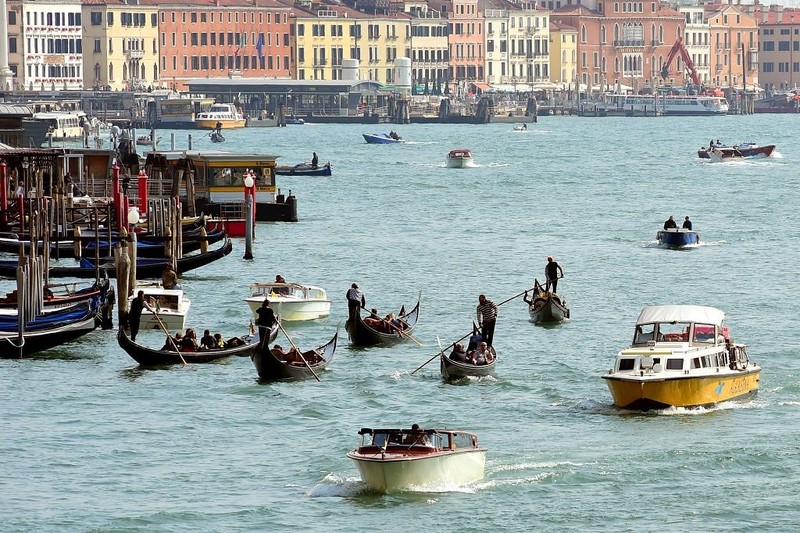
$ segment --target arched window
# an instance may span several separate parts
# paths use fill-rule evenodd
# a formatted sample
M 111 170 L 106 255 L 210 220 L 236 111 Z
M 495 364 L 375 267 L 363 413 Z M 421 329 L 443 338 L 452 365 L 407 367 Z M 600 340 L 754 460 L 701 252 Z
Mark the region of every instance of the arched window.
M 606 43 L 606 30 L 605 25 L 601 25 L 600 32 L 600 42 L 602 43 Z
M 142 64 L 141 67 L 141 74 L 140 79 L 144 81 L 146 80 L 146 68 L 144 64 Z
M 94 67 L 94 79 L 95 83 L 100 81 L 101 72 L 101 68 L 99 64 L 100 63 L 96 63 Z
M 109 63 L 109 73 L 108 78 L 109 82 L 110 82 L 114 80 L 114 70 L 113 63 Z
M 655 24 L 652 24 L 651 27 L 651 41 L 656 41 L 656 29 Z
M 613 37 L 615 41 L 621 40 L 620 39 L 620 30 L 618 24 L 615 24 L 614 26 L 613 33 Z
M 614 61 L 614 71 L 615 73 L 619 73 L 620 71 L 620 64 L 618 56 Z
M 582 43 L 586 43 L 587 41 L 587 31 L 585 26 L 581 26 L 581 41 Z
M 123 63 L 122 72 L 122 81 L 127 81 L 128 77 L 128 70 L 127 63 Z

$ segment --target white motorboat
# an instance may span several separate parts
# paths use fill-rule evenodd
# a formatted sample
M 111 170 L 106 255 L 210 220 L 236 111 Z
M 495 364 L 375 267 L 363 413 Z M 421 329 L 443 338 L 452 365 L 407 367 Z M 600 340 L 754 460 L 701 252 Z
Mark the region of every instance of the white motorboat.
M 356 464 L 363 482 L 375 491 L 389 493 L 407 490 L 446 490 L 456 486 L 466 485 L 483 479 L 487 449 L 478 446 L 478 440 L 475 434 L 463 431 L 443 429 L 420 429 L 416 424 L 410 429 L 378 429 L 362 428 L 359 432 L 361 439 L 359 447 L 346 455 Z
M 168 331 L 184 330 L 185 321 L 188 314 L 191 302 L 182 289 L 166 289 L 159 285 L 140 285 L 134 289 L 131 301 L 137 297 L 139 289 L 143 291 L 146 304 L 140 319 L 140 330 L 155 329 L 163 329 L 158 320 L 159 318 Z
M 246 126 L 246 119 L 233 104 L 222 103 L 218 103 L 212 105 L 208 110 L 197 114 L 195 121 L 195 125 L 200 128 L 216 129 L 218 123 L 222 129 L 239 128 Z
M 327 296 L 325 289 L 316 286 L 293 283 L 286 283 L 273 282 L 269 283 L 256 283 L 249 286 L 249 297 L 245 300 L 251 308 L 257 318 L 256 311 L 262 304 L 265 299 L 269 300 L 272 308 L 282 321 L 299 321 L 319 319 L 329 316 L 331 303 Z
M 454 149 L 447 154 L 446 161 L 446 166 L 449 168 L 465 168 L 473 165 L 473 157 L 469 149 Z
M 619 352 L 613 368 L 602 377 L 606 380 L 616 407 L 645 410 L 672 407 L 693 407 L 710 406 L 723 401 L 745 398 L 756 393 L 760 383 L 760 367 L 749 360 L 746 346 L 732 341 L 724 324 L 724 312 L 712 307 L 689 305 L 662 305 L 645 307 L 637 320 L 632 346 Z

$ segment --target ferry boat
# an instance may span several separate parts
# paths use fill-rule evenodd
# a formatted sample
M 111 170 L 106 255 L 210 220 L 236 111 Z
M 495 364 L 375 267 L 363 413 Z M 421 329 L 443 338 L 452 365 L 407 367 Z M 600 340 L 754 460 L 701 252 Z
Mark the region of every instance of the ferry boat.
M 207 111 L 196 114 L 195 124 L 197 128 L 216 129 L 218 123 L 223 129 L 240 128 L 245 126 L 246 122 L 245 118 L 233 104 L 222 103 L 218 103 L 211 106 Z
M 52 137 L 53 140 L 74 139 L 81 139 L 84 135 L 84 126 L 87 122 L 88 118 L 86 113 L 82 111 L 53 111 L 47 112 L 34 113 L 32 119 L 45 123 L 48 127 L 48 131 L 47 135 Z M 91 124 L 88 128 L 91 129 Z
M 729 112 L 729 104 L 724 96 L 693 95 L 614 95 L 608 96 L 607 104 L 598 107 L 605 115 L 636 115 L 659 114 L 667 116 L 702 116 L 725 115 Z
M 359 432 L 361 439 L 360 446 L 346 455 L 356 464 L 364 483 L 377 492 L 390 493 L 406 490 L 439 489 L 454 485 L 465 485 L 483 479 L 487 449 L 479 446 L 477 436 L 469 432 L 445 429 L 421 429 L 415 423 L 411 429 L 378 429 L 362 428 Z
M 677 407 L 691 408 L 709 406 L 725 401 L 745 398 L 755 394 L 759 388 L 761 367 L 749 360 L 746 346 L 734 342 L 724 324 L 725 312 L 712 307 L 691 305 L 660 305 L 643 308 L 637 320 L 632 345 L 618 353 L 614 366 L 604 376 L 616 406 L 624 409 L 643 410 Z

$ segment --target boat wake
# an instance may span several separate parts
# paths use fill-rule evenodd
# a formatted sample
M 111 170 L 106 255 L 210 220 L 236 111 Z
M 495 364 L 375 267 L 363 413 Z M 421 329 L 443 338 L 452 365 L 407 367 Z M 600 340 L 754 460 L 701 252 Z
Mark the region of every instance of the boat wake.
M 333 473 L 329 473 L 325 478 L 305 494 L 310 497 L 350 497 L 365 493 L 370 493 L 374 491 L 361 481 L 360 477 L 356 476 L 343 476 Z
M 724 240 L 716 241 L 702 241 L 698 243 L 678 247 L 674 247 L 660 244 L 657 240 L 649 241 L 643 244 L 643 248 L 651 248 L 675 250 L 688 250 L 706 247 L 720 246 L 728 243 Z

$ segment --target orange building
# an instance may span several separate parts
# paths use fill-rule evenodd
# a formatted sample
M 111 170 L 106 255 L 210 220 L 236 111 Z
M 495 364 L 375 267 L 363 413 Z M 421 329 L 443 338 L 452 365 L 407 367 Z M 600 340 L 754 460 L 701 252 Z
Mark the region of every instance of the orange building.
M 661 72 L 671 48 L 677 39 L 683 35 L 685 24 L 683 15 L 657 1 L 594 1 L 579 5 L 568 5 L 554 10 L 551 16 L 553 22 L 575 27 L 578 31 L 578 50 L 577 70 L 580 83 L 603 91 L 625 86 L 629 87 L 635 91 L 664 85 Z M 677 70 L 677 63 L 671 63 L 668 78 L 683 78 L 683 74 Z
M 743 82 L 752 87 L 758 84 L 758 25 L 755 17 L 748 14 L 736 5 L 717 5 L 704 5 L 709 26 L 710 36 L 710 73 L 712 85 L 719 87 L 742 88 Z
M 266 77 L 289 78 L 293 70 L 290 40 L 290 16 L 291 8 L 274 0 L 189 0 L 184 3 L 166 3 L 159 6 L 159 39 L 162 83 L 176 90 L 186 90 L 185 81 L 189 79 L 224 77 L 262 78 Z
M 485 51 L 484 47 L 485 37 L 483 30 L 484 22 L 483 13 L 479 10 L 478 0 L 449 0 L 443 4 L 443 15 L 446 10 L 449 21 L 449 47 L 450 51 L 449 72 L 449 80 L 454 83 L 471 81 L 485 82 Z

